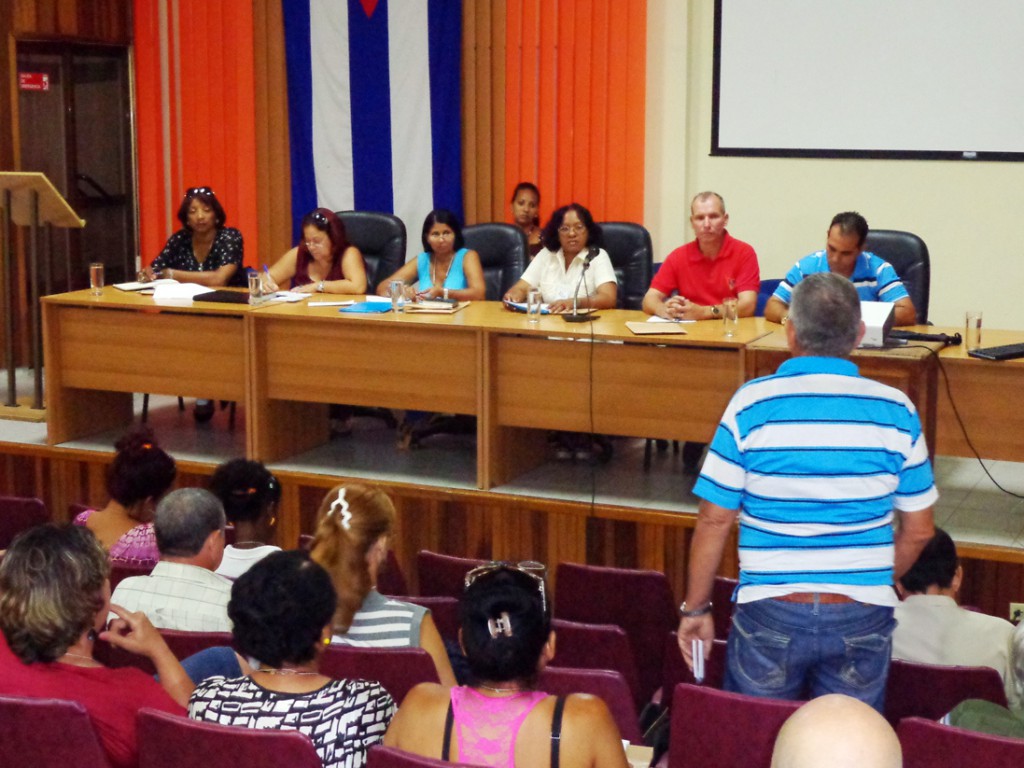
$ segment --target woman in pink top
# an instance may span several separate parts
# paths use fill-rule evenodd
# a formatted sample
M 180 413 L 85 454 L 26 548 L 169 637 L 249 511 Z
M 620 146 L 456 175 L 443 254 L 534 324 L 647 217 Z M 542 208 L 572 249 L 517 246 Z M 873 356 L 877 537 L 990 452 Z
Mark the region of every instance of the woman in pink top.
M 605 704 L 598 698 L 581 694 L 558 698 L 535 690 L 536 677 L 554 654 L 555 636 L 550 627 L 550 614 L 541 564 L 490 563 L 468 572 L 462 604 L 462 628 L 459 636 L 477 684 L 449 689 L 437 684 L 421 684 L 408 693 L 386 734 L 383 744 L 428 757 L 496 768 L 625 768 L 627 763 L 617 728 Z
M 160 448 L 152 431 L 146 427 L 140 427 L 122 437 L 115 446 L 117 452 L 107 474 L 107 489 L 111 500 L 100 510 L 88 509 L 79 514 L 73 521 L 90 529 L 108 551 L 111 561 L 154 565 L 159 558 L 152 518 L 156 503 L 169 489 L 176 477 L 175 460 Z

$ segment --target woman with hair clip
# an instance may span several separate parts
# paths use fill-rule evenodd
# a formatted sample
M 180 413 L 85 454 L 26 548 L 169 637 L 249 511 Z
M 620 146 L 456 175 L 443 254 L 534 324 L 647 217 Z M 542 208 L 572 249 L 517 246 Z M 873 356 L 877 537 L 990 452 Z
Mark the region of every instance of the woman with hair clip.
M 625 768 L 627 763 L 619 732 L 604 702 L 594 696 L 579 694 L 555 698 L 535 689 L 538 674 L 555 654 L 555 636 L 550 626 L 550 608 L 541 563 L 491 563 L 475 568 L 466 574 L 466 587 L 461 603 L 462 624 L 460 639 L 476 684 L 449 689 L 427 682 L 410 690 L 385 736 L 383 744 L 426 757 L 497 768 Z
M 292 291 L 312 293 L 365 294 L 367 289 L 367 278 L 364 260 L 359 250 L 348 242 L 343 221 L 333 212 L 325 208 L 318 208 L 303 217 L 301 225 L 303 237 L 299 244 L 288 251 L 269 269 L 270 284 L 264 287 L 273 290 L 290 279 Z
M 321 505 L 311 553 L 312 559 L 328 570 L 338 594 L 338 606 L 334 617 L 332 642 L 367 647 L 422 647 L 433 659 L 441 683 L 446 686 L 455 685 L 455 677 L 442 640 L 428 609 L 422 606 L 391 599 L 380 594 L 376 588 L 377 576 L 387 559 L 388 541 L 394 530 L 396 514 L 392 501 L 379 488 L 353 483 L 339 486 L 329 491 Z
M 110 499 L 102 509 L 88 509 L 76 516 L 73 523 L 89 528 L 108 551 L 110 560 L 135 564 L 155 564 L 160 557 L 152 521 L 156 504 L 174 482 L 176 475 L 175 460 L 160 448 L 152 431 L 144 426 L 125 434 L 115 445 L 116 455 L 107 472 L 107 489 Z
M 227 520 L 234 528 L 234 543 L 225 547 L 221 563 L 215 572 L 235 581 L 254 564 L 273 552 L 280 551 L 280 547 L 268 543 L 273 537 L 276 524 L 276 511 L 281 495 L 281 487 L 276 478 L 261 463 L 244 459 L 234 459 L 219 466 L 211 477 L 210 490 L 223 504 Z

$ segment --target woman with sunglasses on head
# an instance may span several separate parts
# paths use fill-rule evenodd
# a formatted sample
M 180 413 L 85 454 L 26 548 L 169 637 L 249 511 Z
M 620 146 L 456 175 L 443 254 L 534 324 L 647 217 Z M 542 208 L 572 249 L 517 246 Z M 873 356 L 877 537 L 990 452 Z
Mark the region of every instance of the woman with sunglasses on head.
M 510 202 L 513 216 L 513 223 L 524 232 L 527 237 L 528 245 L 528 260 L 532 260 L 544 247 L 541 239 L 542 231 L 538 214 L 540 197 L 539 189 L 532 182 L 520 182 L 515 188 Z
M 343 222 L 336 214 L 325 208 L 317 208 L 302 218 L 302 241 L 283 255 L 269 270 L 272 290 L 290 280 L 292 291 L 311 293 L 354 294 L 365 294 L 367 289 L 367 278 L 364 260 L 359 250 L 348 242 Z
M 563 697 L 550 696 L 535 689 L 538 674 L 555 654 L 555 636 L 550 627 L 550 608 L 540 563 L 491 563 L 469 571 L 461 604 L 462 625 L 460 639 L 476 684 L 449 689 L 429 682 L 415 687 L 407 695 L 384 738 L 384 744 L 426 757 L 497 768 L 625 768 L 627 763 L 619 732 L 606 705 L 596 697 L 580 694 Z
M 396 514 L 390 498 L 378 488 L 356 482 L 337 486 L 328 492 L 320 506 L 311 554 L 312 559 L 324 567 L 330 575 L 339 597 L 333 624 L 333 643 L 371 647 L 421 647 L 431 655 L 441 683 L 454 686 L 455 678 L 444 644 L 428 609 L 380 595 L 376 587 L 378 574 L 386 565 L 389 540 L 394 530 Z
M 575 203 L 556 209 L 544 229 L 541 238 L 545 247 L 531 262 L 521 278 L 506 294 L 504 300 L 514 302 L 524 302 L 530 289 L 540 289 L 542 300 L 553 313 L 573 312 L 575 294 L 577 307 L 581 309 L 611 309 L 617 305 L 617 280 L 608 254 L 601 247 L 601 229 L 584 206 Z
M 244 459 L 234 459 L 218 466 L 210 479 L 210 490 L 223 504 L 227 521 L 234 527 L 234 543 L 225 546 L 221 563 L 215 572 L 232 580 L 237 579 L 257 562 L 273 552 L 280 551 L 280 547 L 269 544 L 274 535 L 277 508 L 281 495 L 281 487 L 275 476 L 261 463 Z
M 211 187 L 191 187 L 186 192 L 176 215 L 183 228 L 171 235 L 161 253 L 139 276 L 147 280 L 166 278 L 213 287 L 228 285 L 242 286 L 246 283 L 243 267 L 243 239 L 239 230 L 225 226 L 226 214 Z
M 428 214 L 422 227 L 421 240 L 424 251 L 377 285 L 377 295 L 385 296 L 389 294 L 389 284 L 395 280 L 400 280 L 407 286 L 416 285 L 416 295 L 425 299 L 447 298 L 462 301 L 479 301 L 485 298 L 485 281 L 479 256 L 476 251 L 465 248 L 460 222 L 456 214 L 444 209 L 435 209 Z

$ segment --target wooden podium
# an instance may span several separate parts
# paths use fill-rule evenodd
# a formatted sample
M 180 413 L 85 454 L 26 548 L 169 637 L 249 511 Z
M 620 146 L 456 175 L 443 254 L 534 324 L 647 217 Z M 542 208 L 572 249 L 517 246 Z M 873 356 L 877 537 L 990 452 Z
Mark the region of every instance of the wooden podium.
M 39 237 L 42 223 L 50 227 L 79 228 L 85 227 L 85 220 L 78 217 L 67 202 L 42 172 L 0 172 L 0 191 L 2 195 L 2 207 L 0 211 L 0 271 L 2 292 L 6 309 L 4 313 L 5 365 L 7 376 L 7 392 L 4 404 L 5 414 L 14 418 L 40 419 L 43 406 L 42 375 L 42 341 L 39 299 L 41 276 L 45 285 L 49 285 L 49 258 L 44 261 L 45 274 L 40 276 Z M 34 377 L 34 389 L 31 409 L 36 412 L 35 417 L 26 412 L 20 412 L 16 394 L 14 340 L 15 301 L 20 290 L 13 285 L 13 249 L 11 231 L 11 223 L 29 229 L 29 324 L 31 336 L 31 365 Z M 46 247 L 48 253 L 51 240 L 49 227 L 46 231 Z

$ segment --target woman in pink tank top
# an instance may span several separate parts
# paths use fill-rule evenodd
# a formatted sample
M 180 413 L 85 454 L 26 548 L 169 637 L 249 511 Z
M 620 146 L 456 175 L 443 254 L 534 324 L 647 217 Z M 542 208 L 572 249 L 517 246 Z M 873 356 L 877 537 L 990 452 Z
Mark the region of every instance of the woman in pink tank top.
M 152 519 L 156 504 L 174 482 L 176 475 L 176 465 L 174 459 L 161 449 L 153 433 L 148 427 L 142 426 L 123 436 L 116 444 L 116 455 L 107 473 L 108 504 L 100 509 L 88 509 L 76 516 L 74 523 L 89 528 L 108 551 L 111 561 L 153 566 L 160 559 Z
M 558 698 L 535 690 L 538 674 L 554 655 L 555 641 L 541 563 L 490 563 L 468 572 L 462 603 L 462 626 L 460 637 L 475 683 L 449 689 L 436 684 L 421 684 L 408 693 L 385 736 L 384 744 L 423 756 L 494 768 L 623 768 L 628 765 L 617 728 L 605 704 L 595 697 L 579 694 Z

